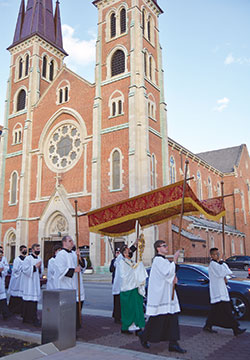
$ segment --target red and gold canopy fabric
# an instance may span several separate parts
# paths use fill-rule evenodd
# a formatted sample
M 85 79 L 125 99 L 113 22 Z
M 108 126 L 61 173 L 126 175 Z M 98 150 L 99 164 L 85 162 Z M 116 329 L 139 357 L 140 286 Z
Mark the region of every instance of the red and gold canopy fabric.
M 158 224 L 175 217 L 181 213 L 181 208 L 183 192 L 183 186 L 184 180 L 176 183 L 145 193 L 99 209 L 92 211 L 88 213 L 89 231 L 113 237 L 127 235 L 135 231 L 137 219 L 141 227 L 145 228 L 149 226 Z M 225 215 L 225 210 L 222 198 L 216 198 L 200 201 L 196 196 L 188 184 L 186 183 L 184 201 L 184 215 L 201 213 L 211 220 L 218 221 L 221 217 Z

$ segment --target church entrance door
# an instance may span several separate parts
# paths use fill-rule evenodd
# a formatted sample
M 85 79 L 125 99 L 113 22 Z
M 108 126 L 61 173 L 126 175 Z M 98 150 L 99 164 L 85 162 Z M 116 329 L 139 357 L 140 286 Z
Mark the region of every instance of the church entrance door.
M 50 238 L 45 238 L 44 241 L 44 260 L 43 258 L 44 263 L 44 267 L 47 268 L 48 264 L 48 260 L 54 255 L 53 253 L 53 249 L 55 245 L 61 245 L 61 238 L 59 237 L 52 237 Z

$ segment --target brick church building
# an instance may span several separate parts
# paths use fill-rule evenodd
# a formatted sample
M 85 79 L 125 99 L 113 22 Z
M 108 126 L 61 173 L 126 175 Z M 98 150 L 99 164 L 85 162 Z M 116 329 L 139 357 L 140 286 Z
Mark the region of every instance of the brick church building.
M 74 199 L 78 200 L 79 211 L 84 212 L 101 207 L 174 182 L 183 178 L 185 158 L 190 160 L 190 175 L 195 176 L 190 184 L 200 198 L 219 196 L 221 179 L 225 184 L 225 194 L 234 194 L 225 200 L 227 209 L 226 224 L 226 255 L 250 253 L 250 160 L 246 145 L 196 155 L 167 137 L 167 122 L 158 20 L 162 10 L 156 0 L 94 0 L 98 15 L 98 33 L 96 47 L 95 83 L 90 83 L 66 67 L 63 61 L 67 54 L 63 47 L 59 0 L 53 10 L 52 0 L 21 0 L 13 42 L 8 48 L 11 56 L 4 125 L 1 136 L 0 235 L 6 256 L 10 261 L 18 252 L 18 247 L 22 244 L 40 243 L 45 262 L 51 255 L 51 249 L 66 233 L 75 238 Z M 221 244 L 221 224 L 196 217 L 184 217 L 181 245 L 186 257 L 207 257 L 209 246 Z M 79 217 L 79 243 L 89 255 L 95 270 L 100 271 L 106 269 L 112 257 L 109 239 L 89 232 L 86 217 Z M 153 254 L 153 242 L 159 238 L 166 240 L 172 250 L 179 223 L 175 220 L 145 230 L 146 246 L 143 260 L 149 265 Z M 134 234 L 116 240 L 116 246 L 125 241 L 131 243 L 136 238 Z

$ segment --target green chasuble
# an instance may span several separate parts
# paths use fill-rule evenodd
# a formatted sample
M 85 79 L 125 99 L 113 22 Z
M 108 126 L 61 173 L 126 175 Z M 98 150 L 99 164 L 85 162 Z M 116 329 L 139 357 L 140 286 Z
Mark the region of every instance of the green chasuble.
M 128 330 L 128 329 L 133 323 L 140 328 L 144 328 L 145 326 L 145 322 L 143 308 L 143 296 L 138 293 L 138 288 L 133 289 L 128 291 L 124 291 L 120 293 L 121 310 L 122 326 L 122 330 Z

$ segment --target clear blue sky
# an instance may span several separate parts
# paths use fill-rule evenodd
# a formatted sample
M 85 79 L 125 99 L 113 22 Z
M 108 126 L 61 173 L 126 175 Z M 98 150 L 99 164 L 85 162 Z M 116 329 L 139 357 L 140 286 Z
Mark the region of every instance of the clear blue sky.
M 250 25 L 249 17 L 250 11 L 250 0 L 157 0 L 164 11 L 160 18 L 160 39 L 163 50 L 163 66 L 165 73 L 165 98 L 168 105 L 168 116 L 169 136 L 195 153 L 215 149 L 234 146 L 245 143 L 250 151 Z M 70 68 L 89 81 L 94 82 L 94 64 L 97 11 L 90 0 L 61 0 L 61 14 L 64 33 L 64 46 L 70 55 L 66 62 Z M 0 23 L 1 29 L 0 50 L 0 123 L 3 124 L 4 105 L 10 58 L 6 49 L 12 42 L 19 6 L 21 0 L 0 0 Z

